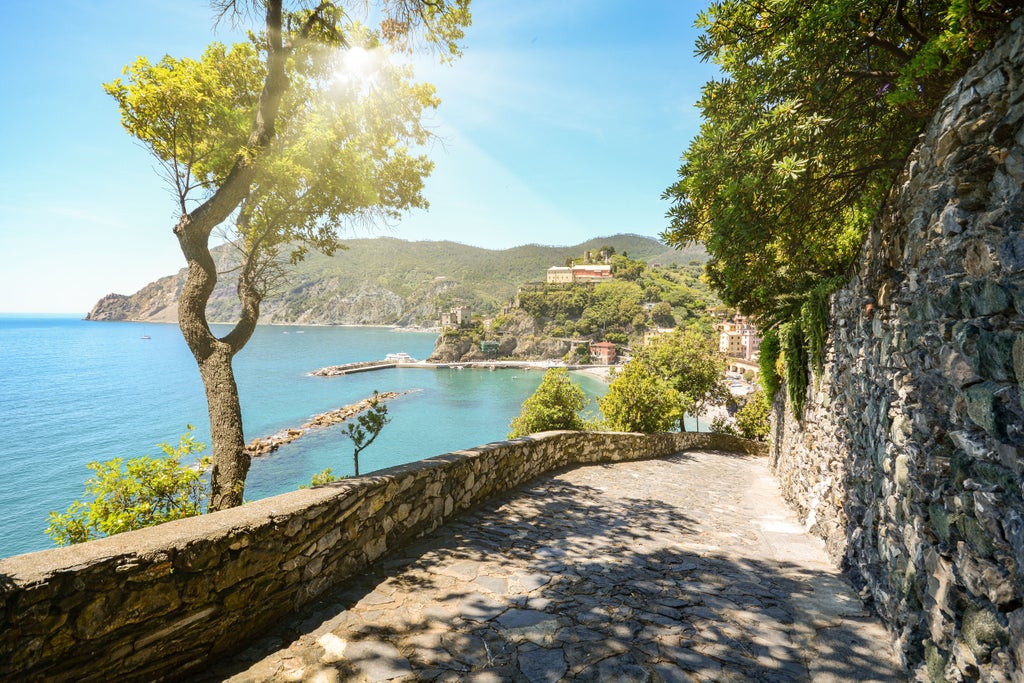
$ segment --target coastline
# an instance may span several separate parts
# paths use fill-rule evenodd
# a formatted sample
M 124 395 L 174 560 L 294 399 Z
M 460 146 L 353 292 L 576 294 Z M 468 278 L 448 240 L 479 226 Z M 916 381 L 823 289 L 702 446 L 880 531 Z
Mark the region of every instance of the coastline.
M 261 322 L 256 323 L 260 327 L 300 327 L 323 328 L 362 328 L 387 329 L 397 332 L 422 333 L 429 333 L 440 334 L 440 328 L 435 326 L 408 326 L 393 324 L 362 324 L 340 323 L 307 323 L 285 322 Z M 178 320 L 142 319 L 133 318 L 115 319 L 96 319 L 88 318 L 88 312 L 85 316 L 78 318 L 79 314 L 24 314 L 30 317 L 50 316 L 75 318 L 86 322 L 150 324 L 179 326 Z M 215 321 L 209 321 L 209 325 L 235 325 L 237 321 Z M 0 315 L 21 316 L 22 314 L 1 314 Z
M 593 366 L 572 370 L 574 372 L 585 375 L 598 380 L 605 384 L 609 384 L 611 379 L 611 374 L 613 370 L 621 369 L 622 365 L 608 365 L 606 366 Z

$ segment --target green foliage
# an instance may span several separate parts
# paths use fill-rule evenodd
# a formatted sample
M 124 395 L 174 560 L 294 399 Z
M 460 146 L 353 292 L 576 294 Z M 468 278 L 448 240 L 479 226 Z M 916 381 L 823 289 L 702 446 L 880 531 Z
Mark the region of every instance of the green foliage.
M 552 368 L 546 371 L 541 383 L 536 390 L 522 405 L 520 414 L 511 421 L 508 439 L 516 438 L 530 434 L 552 430 L 580 430 L 586 428 L 579 414 L 586 406 L 585 392 L 577 386 L 573 384 L 565 368 Z
M 177 446 L 166 443 L 159 444 L 164 453 L 162 457 L 141 456 L 124 461 L 118 458 L 103 462 L 91 462 L 86 466 L 95 473 L 85 481 L 85 494 L 90 500 L 73 502 L 64 514 L 51 511 L 46 532 L 59 545 L 69 545 L 201 514 L 208 495 L 202 472 L 209 464 L 207 457 L 183 464 L 182 459 L 202 452 L 206 445 L 196 441 L 191 433 L 193 427 L 189 424 L 187 433 L 182 435 Z
M 338 480 L 339 478 L 333 475 L 331 468 L 327 468 L 316 474 L 311 478 L 310 487 L 314 487 L 333 482 Z
M 808 358 L 805 337 L 799 321 L 793 321 L 779 326 L 779 338 L 783 360 L 787 391 L 793 414 L 797 419 L 801 418 L 808 385 Z
M 123 77 L 103 85 L 104 91 L 118 101 L 122 126 L 146 146 L 158 160 L 165 175 L 173 182 L 178 193 L 187 196 L 195 190 L 208 190 L 224 178 L 234 163 L 234 151 L 245 146 L 266 71 L 256 47 L 250 43 L 229 47 L 213 42 L 198 60 L 165 56 L 155 65 L 143 56 L 123 69 Z M 179 165 L 189 167 L 189 173 L 183 173 Z
M 756 392 L 748 397 L 746 404 L 738 411 L 735 417 L 736 426 L 741 436 L 748 439 L 760 441 L 765 441 L 770 431 L 769 417 L 771 406 L 769 401 L 763 392 Z
M 612 272 L 616 278 L 629 281 L 637 281 L 645 271 L 646 265 L 643 261 L 631 259 L 624 255 L 614 255 L 611 259 Z
M 708 406 L 723 404 L 729 395 L 722 383 L 725 365 L 709 337 L 695 330 L 689 329 L 684 331 L 677 330 L 658 336 L 637 352 L 634 362 L 642 363 L 672 388 L 676 394 L 678 418 L 681 424 L 683 414 L 701 415 Z
M 760 383 L 769 401 L 773 400 L 781 385 L 782 380 L 777 369 L 777 364 L 781 354 L 781 347 L 778 329 L 770 329 L 763 332 L 759 355 Z
M 651 310 L 650 315 L 652 321 L 656 326 L 666 328 L 675 327 L 676 323 L 673 313 L 672 305 L 665 301 L 659 301 Z
M 813 3 L 751 3 L 717 0 L 698 16 L 697 54 L 721 67 L 722 77 L 705 84 L 699 104 L 704 120 L 700 133 L 683 155 L 678 182 L 666 189 L 672 223 L 662 237 L 670 244 L 705 243 L 710 256 L 706 275 L 725 301 L 745 313 L 758 315 L 763 327 L 798 318 L 807 293 L 824 281 L 843 274 L 857 255 L 862 236 L 926 122 L 951 84 L 1004 23 L 1022 12 L 1022 3 L 1010 1 L 919 0 L 911 5 L 873 0 L 825 0 Z M 819 340 L 807 329 L 816 350 Z
M 713 419 L 709 430 L 713 433 L 726 434 L 736 436 L 740 435 L 737 430 L 726 417 L 718 416 Z
M 829 320 L 829 296 L 842 285 L 842 278 L 832 278 L 821 282 L 809 291 L 800 311 L 800 323 L 806 339 L 808 356 L 816 373 L 820 374 L 824 365 L 825 347 L 825 342 Z
M 354 447 L 353 455 L 355 476 L 359 476 L 359 453 L 370 446 L 390 420 L 386 404 L 379 398 L 379 392 L 375 390 L 373 396 L 369 401 L 369 407 L 357 415 L 354 422 L 350 421 L 346 422 L 342 430 L 343 435 L 352 440 Z
M 315 41 L 298 41 L 288 62 L 289 85 L 276 122 L 274 143 L 262 153 L 258 169 L 235 224 L 238 247 L 269 275 L 280 250 L 288 250 L 292 262 L 303 259 L 310 247 L 329 254 L 339 247 L 338 230 L 346 222 L 377 218 L 394 219 L 410 208 L 424 208 L 423 179 L 433 167 L 424 155 L 412 155 L 409 150 L 426 142 L 429 133 L 419 122 L 424 111 L 439 103 L 432 85 L 411 83 L 411 68 L 392 65 L 382 57 L 372 75 L 373 88 L 347 66 L 354 51 L 364 54 L 382 50 L 379 36 L 356 23 L 346 29 L 350 49 L 344 52 Z M 259 50 L 260 38 L 253 35 L 253 43 L 232 46 L 210 45 L 199 60 L 166 56 L 156 65 L 141 57 L 124 69 L 124 78 L 103 85 L 106 92 L 117 100 L 124 127 L 154 154 L 184 213 L 195 195 L 207 194 L 224 182 L 239 155 L 246 155 L 251 124 L 267 72 Z
M 678 395 L 668 381 L 659 376 L 645 363 L 634 360 L 627 363 L 619 374 L 612 380 L 605 395 L 599 399 L 599 406 L 604 418 L 604 426 L 613 431 L 651 433 L 669 431 L 682 416 Z

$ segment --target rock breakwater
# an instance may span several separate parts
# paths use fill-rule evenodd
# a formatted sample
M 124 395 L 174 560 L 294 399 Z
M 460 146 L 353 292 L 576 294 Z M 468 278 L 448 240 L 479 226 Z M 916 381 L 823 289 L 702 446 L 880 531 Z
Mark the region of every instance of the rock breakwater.
M 371 407 L 373 398 L 365 398 L 356 403 L 348 405 L 317 415 L 309 422 L 303 424 L 301 428 L 289 428 L 267 437 L 253 439 L 245 448 L 250 457 L 260 457 L 276 451 L 281 446 L 295 441 L 303 436 L 309 430 L 325 428 L 344 421 Z M 384 392 L 377 395 L 378 400 L 385 401 L 393 399 L 408 392 Z

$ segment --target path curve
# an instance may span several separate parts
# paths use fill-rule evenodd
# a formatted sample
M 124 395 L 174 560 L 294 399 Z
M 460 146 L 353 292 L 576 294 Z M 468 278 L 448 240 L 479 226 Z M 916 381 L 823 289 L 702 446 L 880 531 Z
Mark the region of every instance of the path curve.
M 888 634 L 827 559 L 821 541 L 805 533 L 781 499 L 764 458 L 717 452 L 686 452 L 658 460 L 579 467 L 539 479 L 477 509 L 394 556 L 364 578 L 310 607 L 238 656 L 219 663 L 194 680 L 269 681 L 702 681 L 902 681 Z

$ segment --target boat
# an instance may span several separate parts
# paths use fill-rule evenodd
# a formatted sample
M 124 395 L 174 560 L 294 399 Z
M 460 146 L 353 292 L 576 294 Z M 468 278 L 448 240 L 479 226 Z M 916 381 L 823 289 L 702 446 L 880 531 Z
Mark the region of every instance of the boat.
M 391 363 L 413 363 L 417 361 L 407 353 L 403 352 L 399 352 L 397 353 L 390 353 L 385 356 L 385 361 Z
M 151 338 L 152 337 L 148 335 L 144 335 L 140 338 L 143 340 L 150 340 Z

